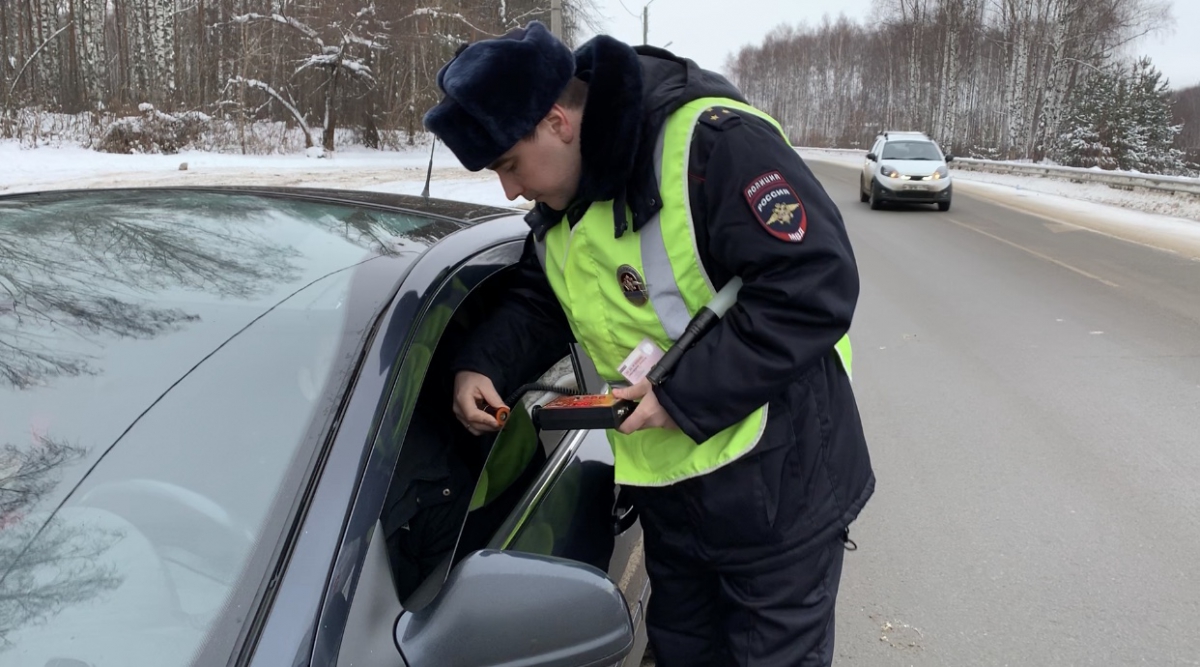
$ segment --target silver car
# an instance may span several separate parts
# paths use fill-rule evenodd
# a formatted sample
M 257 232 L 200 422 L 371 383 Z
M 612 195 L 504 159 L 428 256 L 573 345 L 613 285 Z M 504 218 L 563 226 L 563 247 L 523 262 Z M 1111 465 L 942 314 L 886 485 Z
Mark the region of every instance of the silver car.
M 954 159 L 951 155 L 944 155 L 935 142 L 923 133 L 889 131 L 878 136 L 866 158 L 860 179 L 860 202 L 869 202 L 872 209 L 877 210 L 886 202 L 935 203 L 940 211 L 948 211 L 951 205 L 952 185 L 948 163 Z

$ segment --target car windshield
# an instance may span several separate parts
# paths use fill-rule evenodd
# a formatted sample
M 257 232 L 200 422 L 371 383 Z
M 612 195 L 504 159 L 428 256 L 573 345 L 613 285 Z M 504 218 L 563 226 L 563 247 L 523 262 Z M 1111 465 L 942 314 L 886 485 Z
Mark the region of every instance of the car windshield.
M 434 240 L 460 226 L 449 222 L 373 208 L 271 197 L 190 191 L 99 192 L 2 197 L 0 207 L 0 664 L 76 664 L 97 667 L 167 667 L 190 664 L 261 539 L 273 547 L 282 529 L 265 530 L 268 520 L 291 508 L 302 472 L 326 435 L 367 336 L 406 266 Z
M 883 151 L 882 159 L 907 160 L 930 160 L 939 161 L 943 159 L 935 145 L 928 141 L 890 141 L 885 144 Z

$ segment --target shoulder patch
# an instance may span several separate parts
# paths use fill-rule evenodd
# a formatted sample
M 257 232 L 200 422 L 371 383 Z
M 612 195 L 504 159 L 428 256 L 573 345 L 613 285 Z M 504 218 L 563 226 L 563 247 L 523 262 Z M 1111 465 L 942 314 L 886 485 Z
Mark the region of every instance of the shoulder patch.
M 744 195 L 757 220 L 768 233 L 781 240 L 796 243 L 802 242 L 806 234 L 807 224 L 805 208 L 795 191 L 787 182 L 779 171 L 771 171 L 754 179 L 744 189 Z
M 707 109 L 700 115 L 699 122 L 710 127 L 720 130 L 737 124 L 741 119 L 736 111 L 725 107 L 715 106 Z

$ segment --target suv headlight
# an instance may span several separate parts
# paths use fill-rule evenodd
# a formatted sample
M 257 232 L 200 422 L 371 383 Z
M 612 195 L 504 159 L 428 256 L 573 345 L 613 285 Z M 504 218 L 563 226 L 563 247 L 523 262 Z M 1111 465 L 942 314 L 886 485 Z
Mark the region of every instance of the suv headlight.
M 889 178 L 898 178 L 900 175 L 898 171 L 892 167 L 888 165 L 883 165 L 880 170 L 882 175 Z
M 932 180 L 938 180 L 942 179 L 949 178 L 949 170 L 947 166 L 943 165 L 938 167 L 932 176 Z

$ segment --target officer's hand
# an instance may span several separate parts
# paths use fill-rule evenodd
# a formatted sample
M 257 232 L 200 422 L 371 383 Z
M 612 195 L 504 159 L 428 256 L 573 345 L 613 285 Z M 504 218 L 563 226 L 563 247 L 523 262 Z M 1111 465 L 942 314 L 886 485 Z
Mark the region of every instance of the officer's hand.
M 635 410 L 621 425 L 617 430 L 622 433 L 628 434 L 639 430 L 653 428 L 678 429 L 678 426 L 658 401 L 648 380 L 644 380 L 630 387 L 613 389 L 613 393 L 616 398 L 639 401 L 638 406 Z
M 498 394 L 491 379 L 482 374 L 469 371 L 460 371 L 455 375 L 453 411 L 456 417 L 468 431 L 474 435 L 497 431 L 501 428 L 495 417 L 481 409 L 484 404 L 494 408 L 507 407 Z

